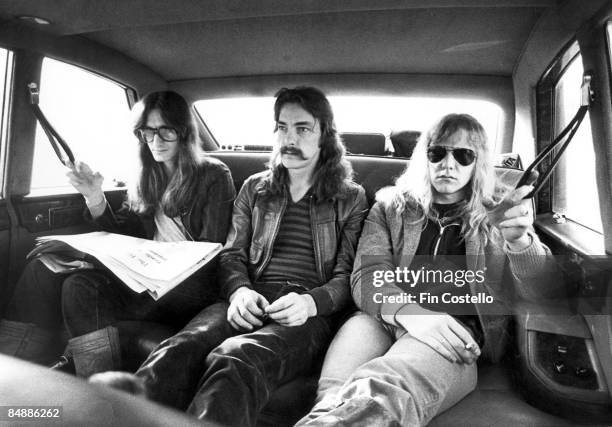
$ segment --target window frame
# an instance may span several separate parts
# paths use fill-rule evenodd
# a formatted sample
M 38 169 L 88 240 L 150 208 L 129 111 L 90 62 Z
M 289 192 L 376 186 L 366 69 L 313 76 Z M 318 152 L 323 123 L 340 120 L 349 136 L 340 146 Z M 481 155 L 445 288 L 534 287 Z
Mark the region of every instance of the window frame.
M 129 110 L 133 108 L 134 104 L 138 101 L 138 93 L 134 88 L 123 82 L 109 76 L 100 71 L 92 69 L 79 63 L 76 63 L 67 59 L 48 54 L 42 54 L 40 57 L 40 77 L 38 83 L 40 90 L 44 90 L 40 85 L 40 79 L 42 79 L 42 74 L 44 62 L 47 58 L 78 69 L 110 83 L 114 84 L 122 90 Z M 35 188 L 33 189 L 30 181 L 30 187 L 28 192 L 24 197 L 29 198 L 44 197 L 48 196 L 70 194 L 78 194 L 77 190 L 71 186 L 67 185 L 63 187 Z M 118 187 L 110 186 L 107 181 L 103 187 L 105 192 L 114 191 L 124 192 L 127 187 Z M 34 165 L 34 152 L 32 152 L 32 173 Z M 34 121 L 35 128 L 39 126 L 38 120 Z M 46 143 L 49 143 L 46 136 L 44 136 Z M 36 141 L 34 140 L 33 143 L 35 148 Z M 35 130 L 34 138 L 36 134 Z
M 537 134 L 536 145 L 537 154 L 547 147 L 555 137 L 555 122 L 557 117 L 555 92 L 558 84 L 568 69 L 581 53 L 580 47 L 577 39 L 573 38 L 562 48 L 552 61 L 539 80 L 536 86 L 536 130 Z M 541 214 L 554 214 L 553 208 L 555 199 L 565 192 L 565 183 L 559 183 L 556 179 L 557 170 L 555 170 L 549 180 L 542 188 L 536 197 L 537 212 Z M 601 231 L 595 230 L 571 218 L 566 219 L 599 235 L 604 235 Z M 541 167 L 546 169 L 549 165 L 551 157 L 543 160 Z
M 12 101 L 13 76 L 15 64 L 14 52 L 11 49 L 0 46 L 2 49 L 7 51 L 5 74 L 3 75 L 4 83 L 0 90 L 2 90 L 2 105 L 0 105 L 0 200 L 5 200 L 5 182 L 7 177 L 8 167 L 8 154 L 10 117 Z

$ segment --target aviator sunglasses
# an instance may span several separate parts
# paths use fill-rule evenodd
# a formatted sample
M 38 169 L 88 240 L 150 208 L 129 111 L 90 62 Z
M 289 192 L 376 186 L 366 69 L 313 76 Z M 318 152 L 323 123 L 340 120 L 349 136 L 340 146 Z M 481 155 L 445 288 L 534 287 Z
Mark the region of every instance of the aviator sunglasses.
M 467 166 L 473 163 L 476 157 L 475 151 L 465 148 L 451 148 L 443 146 L 430 146 L 427 151 L 428 160 L 432 163 L 437 163 L 443 160 L 446 156 L 448 152 L 451 152 L 454 158 L 459 164 L 463 166 Z

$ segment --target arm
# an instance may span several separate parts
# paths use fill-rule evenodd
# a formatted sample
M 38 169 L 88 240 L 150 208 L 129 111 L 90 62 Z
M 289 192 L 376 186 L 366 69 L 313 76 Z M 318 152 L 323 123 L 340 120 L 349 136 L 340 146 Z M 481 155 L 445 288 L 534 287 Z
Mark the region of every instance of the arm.
M 532 203 L 530 199 L 522 199 L 534 187 L 530 186 L 522 186 L 508 195 L 509 207 L 503 214 L 503 221 L 493 224 L 499 229 L 504 240 L 503 249 L 509 260 L 509 267 L 514 279 L 516 291 L 521 298 L 536 300 L 543 297 L 552 297 L 559 294 L 559 284 L 563 283 L 558 266 L 548 247 L 541 242 L 533 229 L 533 222 Z
M 394 250 L 384 205 L 382 202 L 377 202 L 371 209 L 365 223 L 358 247 L 351 279 L 351 291 L 354 301 L 359 309 L 380 320 L 393 322 L 394 315 L 403 305 L 392 306 L 375 302 L 376 294 L 387 296 L 398 295 L 402 293 L 401 289 L 394 284 L 386 282 L 381 286 L 374 279 L 375 272 L 393 271 L 396 267 L 393 257 Z
M 254 205 L 255 191 L 249 187 L 253 185 L 252 179 L 248 179 L 243 185 L 238 195 L 235 200 L 231 223 L 225 245 L 219 256 L 219 283 L 221 283 L 221 295 L 227 300 L 239 287 L 246 287 L 252 289 L 252 285 L 249 277 L 247 265 L 248 263 L 248 251 L 251 243 L 252 231 L 252 208 Z
M 200 213 L 200 232 L 198 236 L 193 236 L 199 241 L 203 241 L 225 243 L 230 225 L 233 204 L 236 194 L 230 170 L 224 164 L 218 163 L 210 164 L 210 178 L 205 180 L 205 187 L 200 191 L 205 191 L 206 195 L 201 206 L 196 207 Z
M 147 237 L 146 231 L 139 217 L 129 209 L 129 205 L 125 201 L 118 213 L 114 213 L 107 201 L 102 190 L 103 176 L 98 172 L 94 173 L 88 165 L 82 162 L 76 162 L 76 165 L 69 165 L 70 170 L 67 174 L 69 181 L 84 197 L 87 207 L 84 214 L 86 220 L 96 226 L 99 230 L 139 237 Z
M 224 248 L 220 254 L 219 269 L 219 280 L 221 284 L 221 295 L 230 302 L 227 314 L 228 322 L 237 330 L 250 331 L 263 325 L 262 319 L 264 315 L 264 311 L 269 304 L 265 297 L 256 292 L 253 288 L 249 277 L 247 265 L 248 261 L 248 252 L 251 242 L 252 230 L 251 217 L 254 204 L 255 192 L 250 187 L 254 182 L 249 178 L 243 185 L 234 203 L 234 207 L 230 229 Z
M 85 210 L 84 215 L 86 220 L 94 225 L 99 230 L 142 238 L 150 238 L 140 217 L 130 209 L 128 201 L 124 201 L 119 210 L 115 213 L 104 197 L 102 202 L 103 210 L 101 214 L 94 216 L 95 212 L 89 207 Z
M 542 243 L 533 229 L 530 229 L 527 233 L 531 243 L 525 248 L 515 251 L 507 243 L 504 248 L 509 260 L 509 268 L 513 278 L 516 291 L 521 298 L 534 301 L 544 298 L 565 297 L 565 292 L 562 286 L 564 282 L 558 265 L 554 257 L 547 246 Z
M 326 283 L 319 287 L 310 290 L 307 294 L 313 298 L 316 306 L 316 314 L 321 315 L 328 315 L 337 311 L 344 307 L 350 300 L 350 289 L 349 285 L 351 272 L 355 261 L 355 256 L 356 250 L 361 233 L 364 219 L 368 211 L 368 204 L 364 189 L 359 186 L 342 228 L 339 232 L 340 233 L 335 265 L 334 266 L 331 279 Z

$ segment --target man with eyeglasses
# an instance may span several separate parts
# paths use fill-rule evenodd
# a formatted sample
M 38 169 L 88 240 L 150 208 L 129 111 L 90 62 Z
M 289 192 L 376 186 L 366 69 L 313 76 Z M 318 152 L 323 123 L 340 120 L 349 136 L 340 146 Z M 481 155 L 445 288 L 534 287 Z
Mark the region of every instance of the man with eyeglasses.
M 247 426 L 255 424 L 260 411 L 275 388 L 299 375 L 309 373 L 324 353 L 346 308 L 350 305 L 349 280 L 359 236 L 368 206 L 363 188 L 353 182 L 351 166 L 345 158 L 345 151 L 336 129 L 331 105 L 320 90 L 310 87 L 299 87 L 292 89 L 282 89 L 277 93 L 274 107 L 277 141 L 267 171 L 253 175 L 245 181 L 235 202 L 232 223 L 225 247 L 220 255 L 219 279 L 222 293 L 228 302 L 205 309 L 181 332 L 160 345 L 135 374 L 142 378 L 151 398 L 181 408 L 191 402 L 187 410 L 201 419 L 225 425 Z M 170 377 L 164 367 L 172 364 L 181 366 L 184 373 Z

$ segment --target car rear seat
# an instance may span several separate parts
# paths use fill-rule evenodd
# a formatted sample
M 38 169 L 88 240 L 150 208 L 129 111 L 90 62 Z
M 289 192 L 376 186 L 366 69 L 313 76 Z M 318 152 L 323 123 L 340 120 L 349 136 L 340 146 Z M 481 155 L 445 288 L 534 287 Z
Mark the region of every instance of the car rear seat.
M 528 405 L 511 386 L 508 373 L 502 365 L 479 367 L 479 379 L 477 389 L 458 404 L 434 419 L 432 426 L 488 426 L 496 424 L 507 425 L 555 426 L 567 425 L 564 421 Z M 258 421 L 259 426 L 275 426 L 292 425 L 312 407 L 318 379 L 318 372 L 314 372 L 311 376 L 298 378 L 280 387 L 271 396 Z M 356 156 L 349 156 L 355 175 L 355 180 L 365 188 L 368 200 L 372 205 L 376 192 L 382 187 L 393 184 L 394 180 L 402 173 L 409 162 L 405 159 Z M 131 341 L 129 348 L 137 348 L 137 353 L 130 356 L 128 367 L 134 369 L 152 350 L 161 341 L 171 335 L 172 331 L 165 326 L 148 323 L 145 327 L 142 322 L 122 322 L 120 330 L 128 330 L 127 339 Z M 239 189 L 246 178 L 255 173 L 262 171 L 269 158 L 269 153 L 223 152 L 215 152 L 210 155 L 223 161 L 231 170 L 236 188 Z M 497 168 L 497 174 L 503 181 L 511 184 L 517 182 L 520 176 L 520 170 Z M 146 329 L 146 333 L 138 332 Z

